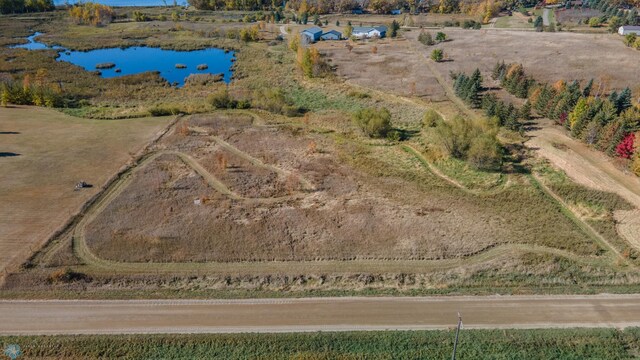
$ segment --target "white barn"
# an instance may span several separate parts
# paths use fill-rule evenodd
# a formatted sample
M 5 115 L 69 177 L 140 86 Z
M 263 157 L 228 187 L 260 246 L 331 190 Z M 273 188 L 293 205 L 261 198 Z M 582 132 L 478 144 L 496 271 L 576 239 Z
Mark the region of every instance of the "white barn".
M 626 25 L 619 28 L 618 32 L 619 34 L 624 36 L 625 35 L 635 33 L 633 34 L 640 35 L 640 26 L 630 26 Z

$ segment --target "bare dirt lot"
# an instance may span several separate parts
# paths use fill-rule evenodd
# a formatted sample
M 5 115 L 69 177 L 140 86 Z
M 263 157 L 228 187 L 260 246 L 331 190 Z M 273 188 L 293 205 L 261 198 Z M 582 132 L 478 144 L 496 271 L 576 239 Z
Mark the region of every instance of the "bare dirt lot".
M 503 60 L 507 63 L 522 63 L 529 74 L 539 81 L 552 82 L 559 80 L 604 80 L 609 87 L 621 89 L 628 86 L 633 90 L 637 85 L 637 81 L 640 77 L 640 69 L 637 51 L 625 46 L 617 34 L 585 34 L 561 32 L 547 33 L 512 31 L 470 30 L 446 29 L 447 37 L 452 40 L 435 46 L 427 47 L 419 44 L 427 55 L 434 48 L 441 48 L 450 60 L 436 65 L 442 74 L 447 74 L 451 71 L 471 72 L 477 68 L 486 73 L 491 71 L 496 63 Z M 404 36 L 416 41 L 419 31 L 405 32 Z
M 351 51 L 346 47 L 347 42 L 342 41 L 338 42 L 334 41 L 321 42 L 317 44 L 318 49 L 331 60 L 331 64 L 337 66 L 337 74 L 349 82 L 362 86 L 368 87 L 383 91 L 390 91 L 403 96 L 414 96 L 437 102 L 446 99 L 443 90 L 434 77 L 424 66 L 420 57 L 416 56 L 407 40 L 395 40 L 383 39 L 373 42 L 355 42 Z
M 120 121 L 97 121 L 74 118 L 51 110 L 30 107 L 0 108 L 0 218 L 0 270 L 23 261 L 60 227 L 73 213 L 77 212 L 84 202 L 98 192 L 104 183 L 138 151 L 169 123 L 169 118 L 140 119 Z M 80 191 L 74 191 L 74 185 L 82 179 L 94 186 Z
M 336 149 L 330 141 L 309 134 L 296 134 L 295 130 L 254 126 L 242 117 L 215 117 L 197 116 L 189 119 L 189 124 L 215 134 L 233 147 L 226 149 L 219 142 L 199 133 L 186 136 L 175 134 L 158 146 L 187 152 L 222 183 L 244 200 L 234 201 L 208 187 L 206 182 L 175 157 L 163 156 L 150 163 L 134 181 L 88 228 L 87 241 L 100 257 L 122 261 L 201 261 L 350 259 L 355 257 L 398 258 L 439 258 L 475 252 L 507 237 L 489 224 L 500 220 L 481 215 L 481 210 L 470 204 L 454 210 L 438 197 L 405 204 L 352 167 L 336 162 Z M 283 172 L 269 171 L 248 161 L 247 157 L 258 159 Z M 456 229 L 463 230 L 453 239 L 444 240 L 442 233 L 453 233 Z M 194 199 L 205 199 L 204 205 L 194 205 Z M 124 246 L 137 251 L 121 252 Z M 237 149 L 243 157 L 233 153 L 229 150 Z M 321 150 L 309 151 L 310 144 Z M 225 165 L 220 166 L 221 159 L 228 159 Z

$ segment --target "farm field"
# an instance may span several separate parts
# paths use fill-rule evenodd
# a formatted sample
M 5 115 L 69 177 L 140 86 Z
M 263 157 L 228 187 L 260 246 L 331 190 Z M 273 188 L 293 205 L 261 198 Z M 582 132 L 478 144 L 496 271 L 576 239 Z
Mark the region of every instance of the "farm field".
M 127 121 L 100 122 L 75 118 L 50 110 L 31 107 L 16 107 L 0 109 L 0 163 L 3 170 L 0 174 L 0 268 L 4 272 L 24 261 L 34 249 L 38 248 L 75 213 L 79 211 L 85 202 L 97 193 L 108 180 L 169 123 L 170 118 L 150 118 Z M 82 179 L 94 187 L 74 191 L 74 185 Z
M 604 81 L 610 88 L 619 89 L 626 87 L 637 89 L 639 84 L 634 80 L 640 78 L 640 69 L 637 65 L 637 52 L 625 46 L 617 34 L 584 34 L 563 32 L 551 33 L 544 33 L 502 30 L 498 31 L 482 30 L 478 31 L 447 29 L 448 41 L 436 46 L 444 51 L 450 60 L 435 65 L 442 74 L 448 74 L 450 70 L 470 73 L 477 68 L 488 74 L 496 63 L 503 60 L 507 63 L 521 63 L 536 80 L 552 83 L 559 80 L 570 81 L 574 80 L 587 81 L 592 78 Z M 416 39 L 420 32 L 404 33 L 409 39 Z M 431 49 L 416 42 L 427 56 Z M 597 61 L 594 61 L 594 52 L 598 54 Z

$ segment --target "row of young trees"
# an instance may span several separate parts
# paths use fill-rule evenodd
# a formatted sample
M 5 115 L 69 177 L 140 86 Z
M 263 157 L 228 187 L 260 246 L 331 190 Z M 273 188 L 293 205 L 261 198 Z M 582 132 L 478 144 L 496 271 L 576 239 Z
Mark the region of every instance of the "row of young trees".
M 29 12 L 40 12 L 53 10 L 55 8 L 53 0 L 0 0 L 0 14 L 22 13 Z
M 502 83 L 509 83 L 518 82 L 518 78 L 527 79 L 528 87 L 527 98 L 532 108 L 540 115 L 554 120 L 568 129 L 572 136 L 610 155 L 634 160 L 631 165 L 636 173 L 640 176 L 640 152 L 635 141 L 637 137 L 636 133 L 640 130 L 640 107 L 632 105 L 632 91 L 628 87 L 620 91 L 612 91 L 606 96 L 602 83 L 595 89 L 593 79 L 582 85 L 577 81 L 570 82 L 559 81 L 551 85 L 544 83 L 536 83 L 525 75 L 521 64 L 498 64 L 495 69 L 504 68 L 499 78 Z M 504 87 L 515 96 L 514 88 Z
M 214 10 L 241 10 L 245 11 L 268 10 L 275 10 L 282 6 L 289 10 L 294 11 L 301 17 L 311 14 L 323 14 L 347 12 L 358 9 L 366 9 L 374 13 L 386 14 L 395 9 L 403 9 L 412 13 L 420 12 L 463 13 L 481 16 L 485 22 L 497 14 L 500 10 L 510 6 L 515 6 L 515 0 L 505 1 L 488 0 L 482 1 L 450 0 L 427 1 L 407 0 L 366 0 L 362 1 L 354 0 L 288 0 L 284 6 L 282 1 L 272 0 L 189 0 L 189 4 L 199 9 Z
M 612 30 L 617 30 L 617 27 L 625 25 L 636 25 L 640 24 L 640 20 L 637 9 L 640 5 L 640 0 L 621 1 L 603 0 L 591 0 L 584 3 L 584 4 L 593 9 L 601 10 L 605 14 L 599 19 L 601 23 L 608 22 Z M 624 7 L 632 7 L 629 9 L 624 9 Z
M 483 94 L 484 90 L 482 83 L 483 78 L 478 68 L 469 76 L 463 73 L 456 74 L 452 74 L 454 81 L 454 90 L 457 96 L 473 108 L 480 108 L 484 110 L 486 116 L 492 119 L 498 126 L 502 126 L 514 131 L 522 131 L 523 121 L 530 120 L 531 106 L 527 101 L 519 110 L 512 104 L 508 104 L 498 99 L 495 94 Z

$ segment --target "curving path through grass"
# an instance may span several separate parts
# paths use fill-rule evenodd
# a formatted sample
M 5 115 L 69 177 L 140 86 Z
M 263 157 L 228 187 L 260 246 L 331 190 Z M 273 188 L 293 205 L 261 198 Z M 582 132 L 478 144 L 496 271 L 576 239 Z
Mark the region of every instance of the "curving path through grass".
M 424 167 L 429 171 L 441 179 L 450 184 L 462 190 L 467 193 L 479 196 L 486 195 L 491 195 L 499 193 L 505 190 L 509 183 L 509 181 L 507 181 L 500 186 L 495 189 L 489 190 L 483 190 L 471 189 L 467 187 L 458 181 L 450 177 L 443 173 L 435 166 L 430 162 L 416 149 L 411 145 L 402 145 L 401 148 L 406 152 L 412 155 L 417 158 Z
M 281 201 L 299 197 L 300 194 L 274 198 L 247 198 L 235 193 L 208 171 L 193 157 L 182 152 L 165 150 L 148 154 L 142 158 L 102 193 L 99 197 L 85 212 L 69 233 L 74 252 L 84 265 L 82 270 L 92 273 L 122 273 L 126 274 L 139 273 L 197 273 L 201 272 L 223 274 L 233 273 L 242 274 L 271 273 L 325 273 L 370 271 L 375 272 L 426 272 L 436 270 L 444 270 L 484 263 L 503 257 L 520 253 L 533 253 L 563 257 L 580 264 L 591 265 L 606 265 L 621 257 L 620 253 L 588 225 L 577 218 L 571 220 L 582 222 L 578 225 L 588 232 L 615 256 L 581 256 L 569 251 L 543 246 L 527 244 L 503 244 L 489 247 L 475 253 L 453 258 L 434 260 L 414 260 L 363 258 L 350 260 L 285 261 L 243 262 L 208 262 L 156 263 L 120 262 L 100 258 L 92 252 L 86 241 L 86 227 L 133 181 L 133 176 L 158 157 L 167 154 L 177 157 L 202 177 L 207 184 L 217 191 L 234 200 L 268 202 Z M 483 195 L 496 193 L 503 190 L 506 185 L 497 190 L 484 192 L 467 188 L 455 180 L 443 174 L 429 163 L 416 149 L 409 145 L 402 145 L 403 150 L 417 157 L 426 168 L 448 183 L 474 195 Z M 220 146 L 257 166 L 263 167 L 287 176 L 290 172 L 268 165 L 219 138 L 209 135 Z M 565 211 L 572 212 L 560 199 L 541 183 L 540 188 L 554 198 Z M 43 257 L 46 262 L 65 242 L 61 241 L 55 246 L 51 247 Z M 306 190 L 313 190 L 311 184 L 305 178 Z M 196 127 L 197 132 L 205 132 Z
M 250 274 L 270 272 L 278 273 L 287 272 L 303 273 L 308 272 L 352 272 L 365 271 L 388 272 L 407 272 L 443 270 L 483 263 L 505 256 L 520 252 L 543 254 L 564 257 L 581 264 L 606 264 L 611 260 L 606 257 L 583 257 L 567 251 L 543 246 L 526 244 L 506 244 L 489 247 L 476 253 L 455 258 L 436 260 L 390 260 L 372 259 L 301 261 L 232 262 L 145 263 L 112 261 L 98 257 L 88 246 L 85 234 L 86 228 L 131 181 L 135 172 L 140 170 L 144 165 L 161 155 L 167 153 L 179 156 L 188 165 L 193 165 L 194 170 L 201 174 L 213 188 L 239 200 L 243 199 L 232 192 L 209 174 L 192 158 L 176 152 L 160 152 L 148 157 L 107 191 L 88 211 L 72 232 L 74 253 L 95 273 L 192 273 L 196 272 L 219 273 L 243 273 Z

